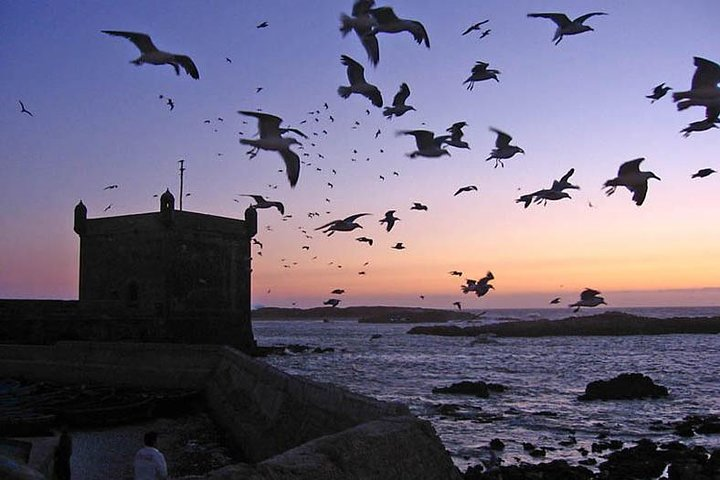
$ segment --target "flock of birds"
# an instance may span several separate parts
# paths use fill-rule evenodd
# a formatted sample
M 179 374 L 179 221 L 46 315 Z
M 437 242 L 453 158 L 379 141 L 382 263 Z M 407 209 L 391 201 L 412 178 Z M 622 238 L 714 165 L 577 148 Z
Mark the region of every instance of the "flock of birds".
M 350 16 L 344 13 L 340 14 L 340 31 L 342 38 L 353 32 L 361 43 L 372 66 L 377 67 L 380 62 L 380 34 L 409 33 L 417 44 L 430 48 L 430 39 L 425 26 L 419 21 L 398 17 L 390 6 L 376 7 L 374 0 L 355 0 Z M 304 149 L 303 140 L 310 140 L 309 136 L 298 128 L 283 125 L 283 119 L 279 116 L 259 111 L 239 110 L 239 114 L 257 121 L 257 137 L 239 139 L 239 143 L 250 147 L 247 153 L 251 159 L 262 151 L 277 152 L 283 160 L 288 182 L 293 189 L 298 184 L 302 165 L 309 166 L 292 147 Z M 682 132 L 685 136 L 718 127 L 720 112 L 720 65 L 704 58 L 694 57 L 695 70 L 689 90 L 673 92 L 672 97 L 679 111 L 698 106 L 705 110 L 705 117 L 687 126 Z M 157 48 L 148 34 L 138 32 L 103 30 L 104 34 L 128 39 L 140 50 L 140 56 L 130 62 L 136 65 L 171 65 L 178 76 L 182 70 L 192 78 L 198 80 L 201 74 L 189 55 L 166 52 Z M 406 154 L 410 158 L 422 157 L 435 158 L 451 155 L 449 148 L 470 149 L 468 142 L 463 140 L 463 129 L 468 123 L 460 121 L 453 124 L 441 136 L 427 129 L 399 130 L 396 135 L 414 137 L 416 149 Z M 619 186 L 631 191 L 633 202 L 640 207 L 646 199 L 649 179 L 661 179 L 652 172 L 639 170 L 644 157 L 622 163 L 615 177 L 604 182 L 607 196 L 612 195 Z M 381 89 L 366 81 L 364 65 L 347 55 L 341 55 L 340 62 L 346 69 L 348 85 L 338 86 L 337 93 L 343 100 L 355 94 L 367 98 L 373 107 L 382 108 L 384 104 Z M 572 19 L 561 13 L 529 13 L 527 17 L 551 20 L 557 26 L 552 40 L 557 46 L 565 37 L 593 31 L 585 22 L 594 17 L 608 15 L 604 12 L 591 12 Z M 553 181 L 550 187 L 521 195 L 516 201 L 526 207 L 571 198 L 568 191 L 581 188 L 569 182 L 575 170 L 571 168 L 564 176 Z M 513 143 L 512 135 L 490 127 L 496 138 L 495 145 L 485 160 L 494 162 L 494 167 L 505 167 L 504 162 L 525 151 Z M 402 83 L 393 98 L 392 104 L 382 109 L 382 115 L 389 119 L 400 117 L 417 109 L 407 103 L 411 93 L 408 83 Z M 364 227 L 358 221 L 371 213 L 358 213 L 323 224 L 313 229 L 331 236 L 338 232 L 351 232 Z M 477 61 L 462 84 L 472 91 L 477 83 L 490 80 L 499 81 L 500 71 L 483 61 Z M 480 298 L 495 288 L 490 282 L 496 278 L 490 271 L 478 280 L 468 278 L 460 288 L 463 294 L 473 293 Z M 579 301 L 569 305 L 577 311 L 582 307 L 593 307 L 606 303 L 598 290 L 588 288 L 581 292 Z M 276 208 L 286 221 L 284 204 L 256 194 L 240 194 L 253 199 L 255 209 Z M 397 210 L 388 210 L 379 222 L 389 233 L 401 219 L 395 216 Z M 470 25 L 461 35 L 478 32 L 483 39 L 492 32 L 484 27 L 489 19 Z M 661 82 L 647 97 L 653 103 L 664 97 L 672 88 Z M 709 167 L 692 174 L 692 178 L 703 178 L 717 172 Z M 478 190 L 476 185 L 468 185 L 458 189 L 454 195 Z M 429 207 L 414 201 L 410 210 L 426 211 Z M 171 111 L 175 106 L 174 99 L 160 95 Z M 356 241 L 373 246 L 373 238 L 361 236 Z M 331 298 L 323 303 L 334 307 L 340 303 L 340 298 Z M 33 116 L 21 100 L 21 113 Z M 390 248 L 401 250 L 406 248 L 401 241 Z M 345 289 L 333 289 L 332 294 L 341 296 Z M 462 276 L 462 272 L 452 269 L 451 275 Z M 556 305 L 561 301 L 558 296 L 549 302 Z M 256 28 L 266 28 L 269 24 L 263 21 Z M 319 212 L 309 212 L 308 217 L 318 216 Z M 461 310 L 460 301 L 452 303 Z M 111 185 L 105 189 L 115 189 L 118 185 Z M 308 113 L 318 116 L 319 110 Z M 313 237 L 303 229 L 307 238 Z M 255 245 L 263 245 L 253 238 Z

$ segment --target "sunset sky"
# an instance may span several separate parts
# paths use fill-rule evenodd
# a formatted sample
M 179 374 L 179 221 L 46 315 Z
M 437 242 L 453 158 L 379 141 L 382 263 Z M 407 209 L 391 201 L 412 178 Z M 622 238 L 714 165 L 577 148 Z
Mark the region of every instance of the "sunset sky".
M 341 306 L 373 304 L 449 307 L 458 299 L 467 308 L 544 307 L 555 295 L 572 304 L 585 286 L 601 290 L 610 306 L 720 305 L 720 173 L 698 180 L 689 177 L 700 168 L 720 169 L 720 131 L 713 130 L 684 137 L 678 132 L 689 123 L 704 118 L 704 108 L 677 111 L 669 95 L 652 104 L 646 97 L 661 81 L 679 91 L 690 88 L 694 55 L 720 62 L 720 3 L 716 0 L 597 1 L 479 0 L 377 2 L 394 8 L 396 15 L 424 23 L 432 48 L 417 45 L 408 33 L 378 34 L 381 62 L 372 68 L 356 35 L 340 36 L 339 16 L 352 10 L 352 2 L 279 0 L 0 2 L 0 206 L 0 298 L 77 298 L 79 241 L 72 229 L 73 207 L 82 199 L 90 217 L 157 211 L 157 197 L 167 188 L 178 194 L 178 159 L 186 159 L 186 210 L 240 219 L 251 200 L 236 194 L 261 194 L 285 204 L 287 220 L 274 210 L 259 210 L 259 247 L 253 246 L 253 305 L 319 307 L 335 288 L 346 289 Z M 304 161 L 297 186 L 290 189 L 279 154 L 263 151 L 250 160 L 237 139 L 255 137 L 257 123 L 236 111 L 258 109 L 275 114 L 310 137 L 298 151 Z M 408 103 L 418 109 L 390 121 L 364 97 L 339 98 L 336 88 L 347 83 L 343 53 L 364 64 L 366 79 L 379 87 L 388 106 L 403 81 L 411 87 Z M 101 30 L 148 32 L 160 49 L 192 56 L 201 74 L 197 81 L 166 66 L 129 64 L 140 53 L 127 39 L 104 35 Z M 412 137 L 395 135 L 398 130 L 429 129 L 439 133 L 461 120 L 471 150 L 450 149 L 451 157 L 407 158 L 416 147 Z M 646 202 L 638 208 L 625 188 L 607 198 L 601 187 L 625 161 L 645 156 L 642 166 L 663 180 L 651 180 Z M 572 18 L 597 10 L 608 13 L 585 22 L 596 30 L 551 43 L 556 24 L 547 19 L 526 17 L 531 12 L 565 12 Z M 572 198 L 524 209 L 515 198 L 548 186 L 574 167 Z M 509 133 L 526 154 L 510 158 L 501 169 L 485 161 L 496 140 L 489 126 Z M 314 228 L 361 211 L 363 229 L 327 237 Z M 499 82 L 484 81 L 468 92 L 463 83 L 479 59 L 500 71 Z M 495 289 L 481 299 L 459 291 L 466 278 L 481 278 L 491 269 Z M 469 25 L 487 19 L 491 33 L 481 40 L 478 32 L 460 36 Z M 389 234 L 378 222 L 390 208 L 401 219 Z M 477 185 L 478 191 L 452 195 L 464 185 Z M 428 205 L 428 211 L 410 211 L 413 201 Z M 354 240 L 361 235 L 375 239 L 373 247 Z M 19 99 L 34 116 L 20 113 Z M 168 96 L 176 105 L 172 112 L 164 102 Z M 403 241 L 404 251 L 389 248 Z

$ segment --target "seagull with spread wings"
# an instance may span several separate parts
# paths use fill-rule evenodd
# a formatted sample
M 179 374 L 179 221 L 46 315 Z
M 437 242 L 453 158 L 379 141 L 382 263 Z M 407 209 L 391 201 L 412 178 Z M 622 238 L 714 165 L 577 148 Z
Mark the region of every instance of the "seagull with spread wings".
M 489 289 L 494 289 L 493 285 L 489 284 L 489 281 L 495 278 L 491 271 L 488 271 L 485 277 L 484 277 L 479 280 L 467 279 L 466 284 L 461 286 L 461 289 L 464 294 L 471 292 L 475 293 L 477 297 L 481 297 L 488 293 Z
M 457 122 L 450 126 L 446 131 L 450 133 L 450 135 L 441 136 L 442 142 L 449 146 L 456 147 L 454 148 L 470 149 L 469 145 L 466 141 L 462 141 L 463 133 L 462 129 L 468 124 L 462 120 L 461 122 Z
M 415 137 L 417 150 L 407 154 L 408 157 L 413 158 L 418 156 L 431 157 L 440 157 L 444 155 L 450 156 L 450 154 L 446 149 L 442 148 L 443 137 L 436 137 L 434 132 L 426 130 L 408 130 L 406 131 L 399 131 L 396 135 L 411 135 Z
M 489 22 L 489 20 L 485 20 L 474 24 L 469 27 L 461 34 L 462 36 L 466 35 L 471 32 L 476 30 L 480 30 L 480 27 L 485 24 Z
M 390 232 L 394 226 L 396 221 L 401 220 L 393 215 L 397 212 L 394 210 L 390 210 L 385 213 L 384 219 L 379 220 L 379 223 L 385 223 L 386 225 L 386 229 L 389 233 Z
M 569 305 L 570 308 L 575 307 L 574 313 L 580 311 L 580 307 L 595 307 L 601 304 L 607 305 L 603 297 L 599 296 L 601 292 L 590 288 L 587 288 L 581 292 L 579 301 Z
M 499 70 L 493 69 L 488 69 L 489 63 L 477 61 L 471 71 L 471 75 L 462 83 L 464 84 L 468 83 L 467 90 L 472 91 L 474 87 L 474 83 L 477 82 L 486 80 L 493 79 L 497 82 L 499 82 L 497 75 L 501 73 Z
M 142 33 L 122 31 L 114 31 L 104 30 L 101 32 L 110 35 L 123 37 L 129 40 L 140 50 L 141 56 L 130 62 L 136 65 L 148 64 L 159 65 L 169 64 L 174 67 L 177 75 L 180 75 L 180 67 L 182 67 L 188 75 L 195 79 L 199 79 L 199 73 L 193 61 L 189 56 L 171 53 L 159 50 L 153 43 L 149 35 Z
M 668 86 L 667 87 L 664 82 L 654 87 L 652 94 L 646 96 L 646 98 L 651 99 L 651 103 L 653 103 L 666 95 L 672 88 Z
M 389 33 L 409 32 L 418 44 L 424 43 L 428 49 L 430 46 L 429 38 L 426 30 L 422 23 L 418 21 L 400 18 L 396 15 L 391 7 L 382 7 L 369 10 L 375 20 L 375 25 L 372 26 L 371 30 L 367 35 L 373 36 L 380 32 Z
M 321 230 L 329 236 L 333 235 L 337 231 L 345 232 L 354 230 L 358 228 L 364 228 L 354 221 L 363 216 L 370 215 L 369 213 L 361 213 L 359 214 L 352 215 L 342 219 L 338 219 L 327 223 L 319 227 L 315 228 L 315 230 Z
M 283 120 L 279 117 L 269 114 L 250 111 L 238 111 L 240 114 L 257 118 L 260 139 L 240 139 L 240 144 L 251 145 L 250 155 L 255 156 L 259 149 L 279 152 L 285 163 L 286 167 L 286 171 L 291 187 L 295 186 L 299 178 L 300 166 L 299 156 L 294 152 L 290 150 L 290 146 L 294 144 L 300 144 L 300 142 L 294 138 L 283 137 L 282 135 L 289 132 L 297 134 L 304 138 L 308 137 L 297 129 L 291 128 L 279 128 Z
M 266 200 L 263 196 L 259 195 L 251 194 L 237 194 L 241 196 L 251 197 L 256 202 L 253 206 L 252 204 L 250 208 L 259 209 L 275 208 L 281 213 L 279 214 L 284 215 L 285 210 L 282 202 L 276 201 L 272 201 Z
M 453 196 L 456 196 L 463 192 L 476 191 L 478 190 L 478 187 L 474 185 L 470 185 L 468 186 L 462 187 L 457 190 L 454 194 Z
M 570 20 L 568 16 L 562 13 L 531 13 L 526 16 L 533 18 L 544 18 L 552 20 L 557 26 L 554 36 L 552 40 L 556 45 L 560 43 L 564 35 L 573 35 L 589 31 L 594 31 L 593 28 L 583 24 L 586 20 L 594 16 L 607 14 L 603 12 L 592 12 L 573 19 L 575 20 Z
M 495 160 L 495 168 L 497 168 L 498 164 L 504 167 L 503 159 L 508 159 L 519 153 L 525 154 L 524 149 L 510 144 L 512 137 L 508 134 L 494 128 L 490 127 L 490 131 L 491 131 L 497 134 L 496 142 L 495 144 L 496 148 L 493 149 L 486 161 L 493 159 Z
M 376 36 L 371 34 L 371 30 L 377 23 L 374 16 L 371 14 L 371 10 L 375 3 L 374 0 L 358 0 L 354 2 L 351 17 L 343 13 L 340 18 L 341 22 L 340 30 L 344 38 L 350 31 L 354 31 L 361 41 L 371 63 L 375 66 L 379 63 L 379 45 Z
M 687 91 L 681 91 L 673 93 L 673 99 L 677 104 L 677 110 L 683 110 L 693 106 L 704 106 L 711 111 L 706 111 L 706 116 L 709 118 L 713 117 L 720 108 L 720 87 L 717 86 L 720 81 L 720 66 L 716 63 L 701 57 L 694 57 L 694 64 L 696 69 L 691 82 L 691 89 Z
M 661 179 L 652 172 L 641 172 L 639 169 L 640 163 L 644 161 L 644 158 L 639 158 L 623 163 L 620 167 L 618 171 L 617 177 L 606 181 L 603 187 L 607 188 L 606 193 L 609 196 L 613 194 L 618 186 L 623 186 L 633 193 L 633 201 L 639 206 L 643 204 L 647 193 L 649 178 Z
M 394 116 L 399 117 L 411 110 L 415 110 L 414 107 L 406 105 L 405 103 L 410 94 L 410 89 L 406 83 L 401 83 L 398 93 L 397 92 L 393 99 L 392 107 L 386 107 L 383 111 L 383 115 L 390 119 Z
M 356 93 L 364 96 L 370 100 L 375 107 L 382 107 L 383 103 L 381 92 L 376 86 L 369 83 L 365 80 L 364 73 L 364 69 L 362 65 L 347 55 L 341 55 L 341 63 L 347 67 L 347 77 L 351 86 L 340 86 L 337 93 L 343 98 L 348 98 L 351 94 Z

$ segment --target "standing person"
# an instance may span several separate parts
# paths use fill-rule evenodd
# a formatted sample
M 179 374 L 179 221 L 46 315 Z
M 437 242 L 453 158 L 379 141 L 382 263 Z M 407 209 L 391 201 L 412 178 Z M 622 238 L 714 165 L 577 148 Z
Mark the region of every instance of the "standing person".
M 54 480 L 71 480 L 71 475 L 70 458 L 72 454 L 72 439 L 65 426 L 64 425 L 61 429 L 57 445 L 54 452 Z
M 151 431 L 144 434 L 144 442 L 145 446 L 136 453 L 134 460 L 134 480 L 164 480 L 168 478 L 167 473 L 167 466 L 164 456 L 156 447 L 158 435 L 157 432 Z

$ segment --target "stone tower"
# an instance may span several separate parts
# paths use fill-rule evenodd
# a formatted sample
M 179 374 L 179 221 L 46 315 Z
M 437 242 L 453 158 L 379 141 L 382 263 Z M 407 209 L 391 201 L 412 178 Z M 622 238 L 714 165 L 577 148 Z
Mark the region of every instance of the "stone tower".
M 80 267 L 79 304 L 83 318 L 97 321 L 96 327 L 103 339 L 228 344 L 248 352 L 254 345 L 250 314 L 250 287 L 251 283 L 250 242 L 257 230 L 257 214 L 254 208 L 246 209 L 244 221 L 192 212 L 175 210 L 173 196 L 168 189 L 160 198 L 159 212 L 88 219 L 86 207 L 80 202 L 74 211 L 74 229 L 80 238 Z

